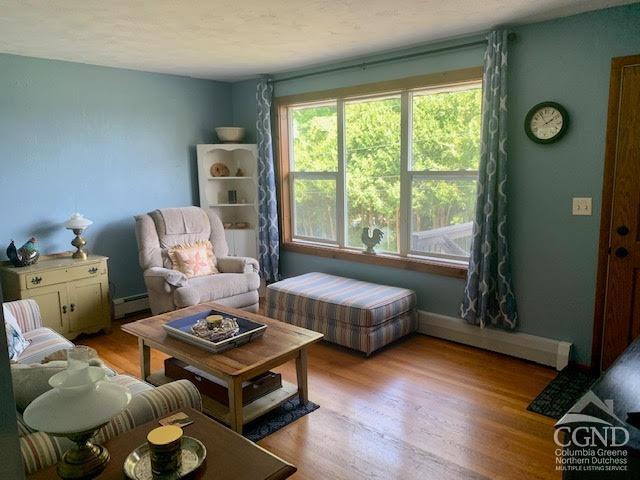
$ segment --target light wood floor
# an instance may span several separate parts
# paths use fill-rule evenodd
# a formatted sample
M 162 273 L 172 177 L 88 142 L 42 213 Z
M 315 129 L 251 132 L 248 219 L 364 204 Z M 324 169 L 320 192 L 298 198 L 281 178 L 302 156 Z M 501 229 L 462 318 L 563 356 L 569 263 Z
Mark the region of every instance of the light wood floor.
M 470 478 L 511 479 L 560 478 L 554 467 L 553 420 L 527 411 L 527 405 L 555 375 L 554 370 L 501 355 L 421 335 L 416 335 L 394 344 L 368 359 L 356 353 L 323 342 L 311 347 L 309 359 L 309 377 L 310 399 L 319 404 L 321 408 L 262 440 L 258 444 L 299 467 L 295 479 L 333 480 L 348 479 L 386 480 L 399 479 L 457 479 Z M 120 330 L 120 324 L 115 322 L 111 333 L 80 338 L 76 342 L 93 346 L 104 359 L 118 370 L 135 376 L 139 375 L 137 343 L 134 338 Z M 280 369 L 286 379 L 295 383 L 295 369 L 293 363 Z M 152 355 L 153 369 L 162 369 L 163 355 L 154 351 Z

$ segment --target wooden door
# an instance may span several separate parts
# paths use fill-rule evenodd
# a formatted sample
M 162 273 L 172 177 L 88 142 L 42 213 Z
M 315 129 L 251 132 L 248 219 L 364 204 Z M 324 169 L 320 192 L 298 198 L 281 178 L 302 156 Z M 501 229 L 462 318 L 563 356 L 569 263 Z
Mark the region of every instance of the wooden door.
M 40 310 L 43 326 L 56 330 L 65 335 L 68 315 L 68 301 L 66 285 L 62 284 L 30 290 L 29 295 L 24 298 L 31 298 L 37 302 Z
M 615 58 L 612 63 L 603 198 L 600 238 L 600 254 L 596 299 L 596 313 L 593 352 L 595 366 L 604 369 L 608 368 L 614 361 L 640 333 L 640 56 Z
M 69 325 L 68 329 L 70 333 L 97 330 L 106 326 L 107 318 L 109 314 L 106 302 L 108 295 L 106 282 L 88 279 L 74 282 L 68 284 L 69 296 Z

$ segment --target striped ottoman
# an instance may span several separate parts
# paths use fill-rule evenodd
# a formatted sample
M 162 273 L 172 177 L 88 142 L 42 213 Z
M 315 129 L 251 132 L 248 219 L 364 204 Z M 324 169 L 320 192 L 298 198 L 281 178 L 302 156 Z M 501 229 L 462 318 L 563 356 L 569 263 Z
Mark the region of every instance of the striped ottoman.
M 416 327 L 415 307 L 416 295 L 412 290 L 375 284 L 317 272 L 313 272 L 274 283 L 267 287 L 267 315 L 272 318 L 322 333 L 325 340 L 361 351 L 368 355 L 387 344 L 414 331 Z

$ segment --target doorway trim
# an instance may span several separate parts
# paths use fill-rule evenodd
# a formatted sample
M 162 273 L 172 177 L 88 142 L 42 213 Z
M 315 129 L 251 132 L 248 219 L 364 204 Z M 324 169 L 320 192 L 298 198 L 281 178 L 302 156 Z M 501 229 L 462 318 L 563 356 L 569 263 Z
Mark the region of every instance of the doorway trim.
M 623 68 L 627 65 L 635 65 L 640 64 L 640 55 L 612 58 L 611 67 L 606 136 L 600 225 L 594 313 L 591 360 L 591 367 L 594 372 L 600 372 L 601 368 L 603 335 L 604 331 L 605 312 L 608 266 L 610 251 L 610 239 L 613 195 L 617 146 L 617 138 L 619 118 L 621 85 Z

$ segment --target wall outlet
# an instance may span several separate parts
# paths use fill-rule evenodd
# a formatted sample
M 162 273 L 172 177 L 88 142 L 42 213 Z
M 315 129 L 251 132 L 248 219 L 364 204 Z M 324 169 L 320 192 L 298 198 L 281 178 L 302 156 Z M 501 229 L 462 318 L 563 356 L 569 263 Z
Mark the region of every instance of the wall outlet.
M 588 216 L 592 215 L 592 197 L 573 197 L 572 210 L 572 215 L 584 216 Z

